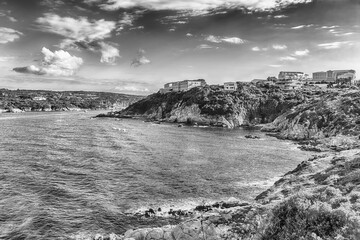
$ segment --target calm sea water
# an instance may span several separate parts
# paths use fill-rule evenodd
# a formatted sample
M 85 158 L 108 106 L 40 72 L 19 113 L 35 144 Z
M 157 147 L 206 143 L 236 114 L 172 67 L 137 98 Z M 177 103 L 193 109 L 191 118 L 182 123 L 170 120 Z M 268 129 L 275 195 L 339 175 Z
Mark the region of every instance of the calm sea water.
M 213 128 L 177 127 L 178 125 L 145 123 L 139 120 L 90 119 L 94 112 L 88 113 L 40 113 L 0 114 L 0 239 L 69 239 L 89 233 L 123 233 L 126 229 L 142 226 L 147 224 L 123 213 L 143 207 L 159 207 L 170 205 L 198 204 L 204 201 L 227 200 L 230 196 L 248 201 L 267 187 L 282 174 L 292 169 L 301 161 L 305 160 L 310 154 L 298 150 L 293 144 L 266 136 L 262 133 L 255 132 L 263 140 L 250 140 L 243 137 L 252 131 Z

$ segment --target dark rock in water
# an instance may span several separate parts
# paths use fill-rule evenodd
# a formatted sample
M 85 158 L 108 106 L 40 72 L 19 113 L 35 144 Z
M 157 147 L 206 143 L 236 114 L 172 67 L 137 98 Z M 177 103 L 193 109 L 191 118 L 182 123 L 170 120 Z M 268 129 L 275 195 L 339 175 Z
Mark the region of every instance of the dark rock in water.
M 155 212 L 151 207 L 148 211 L 148 213 L 153 214 L 155 214 Z
M 195 211 L 201 211 L 205 212 L 210 211 L 212 210 L 211 206 L 203 205 L 199 205 L 201 206 L 197 206 L 195 209 Z
M 255 135 L 246 135 L 245 138 L 252 139 L 260 139 L 260 137 Z
M 163 210 L 160 208 L 158 208 L 158 212 L 161 212 Z

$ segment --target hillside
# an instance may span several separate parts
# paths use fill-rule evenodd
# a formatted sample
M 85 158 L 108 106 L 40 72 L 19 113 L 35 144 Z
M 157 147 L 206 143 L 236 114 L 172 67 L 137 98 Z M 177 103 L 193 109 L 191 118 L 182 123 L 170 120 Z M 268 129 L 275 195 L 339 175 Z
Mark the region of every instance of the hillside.
M 294 140 L 299 140 L 306 148 L 319 151 L 336 150 L 345 150 L 360 147 L 359 139 L 360 129 L 360 92 L 356 90 L 351 91 L 339 91 L 331 92 L 312 102 L 301 104 L 277 117 L 273 122 L 268 124 L 263 127 L 262 131 L 272 132 L 279 138 Z
M 80 109 L 108 109 L 112 108 L 119 109 L 125 108 L 131 104 L 143 98 L 142 96 L 128 95 L 124 94 L 101 92 L 70 91 L 56 91 L 34 90 L 16 90 L 0 89 L 0 112 L 34 111 L 64 111 Z
M 266 86 L 259 88 L 252 84 L 242 84 L 237 91 L 225 91 L 218 87 L 212 87 L 208 86 L 201 88 L 194 88 L 188 91 L 184 92 L 155 93 L 139 101 L 122 111 L 107 114 L 106 117 L 139 117 L 158 121 L 162 121 L 193 124 L 199 124 L 217 126 L 225 126 L 231 128 L 237 127 L 243 125 L 248 125 L 272 122 L 277 116 L 302 103 L 308 102 L 325 93 L 321 91 L 305 91 L 285 92 L 278 88 L 273 86 Z

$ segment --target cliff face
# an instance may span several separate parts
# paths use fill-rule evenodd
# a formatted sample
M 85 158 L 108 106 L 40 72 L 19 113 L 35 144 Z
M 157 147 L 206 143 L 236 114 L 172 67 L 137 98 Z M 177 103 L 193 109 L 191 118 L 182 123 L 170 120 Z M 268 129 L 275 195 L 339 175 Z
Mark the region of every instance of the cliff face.
M 360 131 L 360 91 L 347 92 L 349 93 L 335 92 L 325 94 L 315 101 L 297 106 L 290 111 L 284 113 L 275 119 L 274 121 L 263 128 L 264 131 L 268 131 L 277 132 L 278 137 L 295 140 L 318 139 L 333 137 L 338 135 L 355 136 L 359 135 Z
M 123 111 L 110 114 L 107 116 L 122 117 L 126 116 L 137 117 L 142 117 L 154 120 L 159 120 L 171 122 L 188 123 L 195 123 L 208 125 L 234 127 L 251 124 L 267 123 L 272 121 L 281 114 L 295 106 L 305 102 L 312 98 L 319 93 L 307 92 L 286 92 L 274 87 L 257 88 L 256 86 L 249 84 L 244 84 L 238 91 L 232 92 L 227 92 L 221 89 L 213 87 L 195 88 L 185 92 L 172 92 L 164 94 L 159 93 L 153 94 L 142 100 L 133 104 Z

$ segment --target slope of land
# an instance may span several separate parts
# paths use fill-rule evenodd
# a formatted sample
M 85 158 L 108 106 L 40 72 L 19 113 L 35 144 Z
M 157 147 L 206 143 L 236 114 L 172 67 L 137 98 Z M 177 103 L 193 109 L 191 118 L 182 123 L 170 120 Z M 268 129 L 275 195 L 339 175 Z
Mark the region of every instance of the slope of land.
M 320 97 L 324 92 L 319 90 L 317 91 L 303 91 L 286 92 L 274 86 L 266 86 L 259 88 L 251 84 L 242 84 L 238 91 L 225 91 L 217 87 L 212 87 L 194 88 L 188 91 L 184 92 L 155 93 L 133 104 L 123 111 L 110 113 L 103 116 L 108 117 L 140 117 L 153 120 L 182 123 L 210 125 L 217 126 L 225 126 L 231 128 L 243 125 L 248 125 L 271 122 L 280 115 L 293 107 L 306 102 L 311 101 L 315 98 Z
M 103 92 L 68 91 L 63 92 L 59 91 L 31 90 L 16 90 L 0 89 L 0 112 L 38 111 L 63 111 L 85 109 L 108 109 L 112 108 L 119 109 L 125 108 L 143 98 L 142 96 L 129 95 L 123 94 Z

